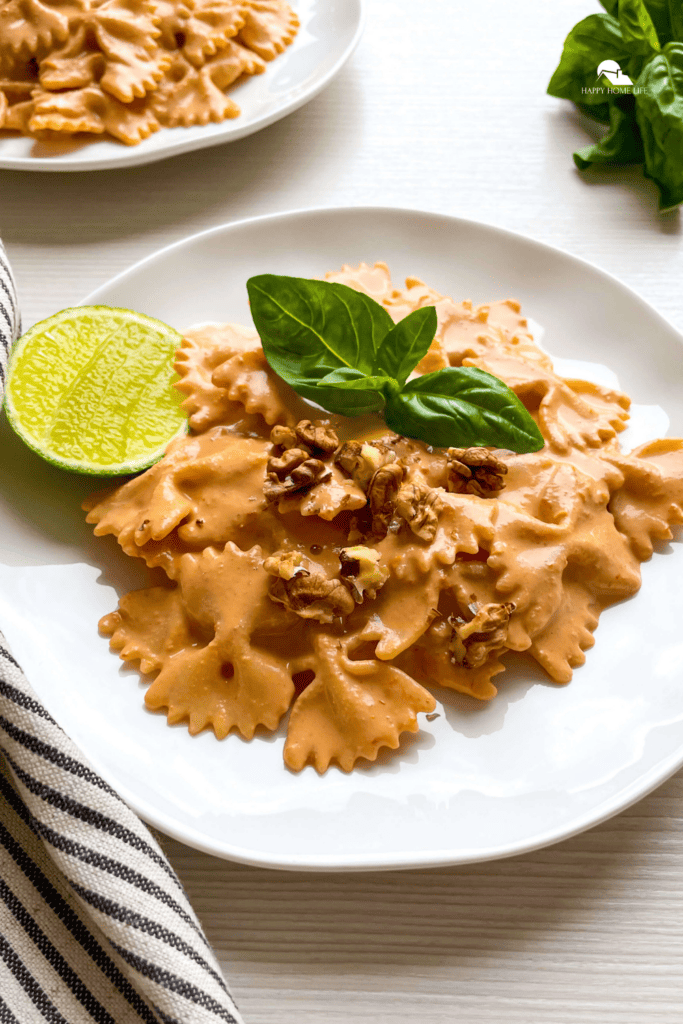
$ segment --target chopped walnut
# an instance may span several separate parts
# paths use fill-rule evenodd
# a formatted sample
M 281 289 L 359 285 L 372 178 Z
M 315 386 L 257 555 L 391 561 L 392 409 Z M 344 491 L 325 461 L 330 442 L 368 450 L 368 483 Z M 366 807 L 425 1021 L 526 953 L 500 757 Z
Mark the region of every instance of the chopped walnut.
M 408 524 L 413 533 L 422 539 L 429 542 L 434 540 L 438 523 L 438 516 L 443 504 L 436 490 L 419 483 L 405 484 L 399 490 L 396 501 L 396 511 Z
M 322 568 L 297 553 L 289 551 L 276 553 L 264 560 L 264 569 L 274 577 L 270 584 L 269 595 L 272 600 L 281 604 L 303 618 L 315 619 L 323 623 L 331 624 L 338 619 L 342 619 L 353 611 L 356 602 L 341 579 L 328 577 Z
M 365 443 L 356 441 L 349 441 L 343 443 L 335 455 L 335 460 L 352 478 L 357 485 L 367 492 L 368 488 L 375 473 L 383 466 L 396 461 L 396 454 L 390 446 L 382 442 Z
M 379 537 L 386 536 L 392 519 L 396 510 L 396 500 L 403 478 L 405 468 L 398 462 L 391 462 L 377 470 L 370 482 L 367 493 L 372 517 L 372 532 Z
M 359 545 L 351 547 L 343 548 L 339 555 L 341 566 L 340 575 L 351 587 L 353 596 L 357 604 L 361 604 L 366 596 L 372 599 L 376 597 L 377 592 L 389 578 L 390 573 L 384 566 L 380 565 L 380 553 L 376 550 L 366 546 Z
M 507 602 L 502 604 L 492 603 L 481 606 L 474 604 L 469 606 L 474 618 L 468 621 L 456 616 L 449 617 L 448 621 L 452 631 L 450 645 L 453 661 L 465 668 L 478 668 L 486 661 L 490 653 L 505 646 L 510 615 L 514 609 L 514 604 Z
M 284 580 L 288 581 L 299 575 L 310 575 L 309 571 L 302 565 L 303 557 L 301 553 L 292 549 L 291 551 L 279 552 L 265 559 L 264 563 L 264 567 L 269 574 L 281 577 Z
M 281 447 L 285 450 L 295 448 L 300 444 L 294 429 L 291 427 L 279 424 L 277 424 L 271 429 L 270 439 L 273 445 Z
M 482 446 L 463 449 L 449 448 L 446 453 L 447 469 L 446 490 L 455 493 L 470 493 L 483 498 L 501 490 L 504 486 L 503 476 L 507 473 L 507 466 L 490 451 Z
M 298 440 L 310 448 L 314 454 L 331 455 L 339 448 L 339 440 L 337 434 L 327 423 L 319 421 L 302 420 L 297 423 L 295 430 Z
M 310 457 L 308 453 L 300 448 L 287 449 L 280 457 L 273 456 L 268 460 L 264 485 L 264 495 L 268 501 L 274 501 L 286 494 L 307 491 L 314 485 L 330 477 L 330 468 L 321 460 Z
M 309 455 L 332 455 L 339 446 L 339 440 L 336 433 L 326 422 L 320 421 L 300 420 L 294 428 L 281 425 L 274 426 L 271 432 L 271 440 L 273 445 L 281 447 L 286 450 L 297 448 L 303 450 Z

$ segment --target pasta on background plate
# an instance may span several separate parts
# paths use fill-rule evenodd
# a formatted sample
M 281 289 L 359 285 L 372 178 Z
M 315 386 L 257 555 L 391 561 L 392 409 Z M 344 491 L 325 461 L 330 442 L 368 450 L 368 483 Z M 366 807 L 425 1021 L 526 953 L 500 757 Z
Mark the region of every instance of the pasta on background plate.
M 269 369 L 255 330 L 233 324 L 187 330 L 176 363 L 192 434 L 174 441 L 158 464 L 110 493 L 93 497 L 86 506 L 97 535 L 114 534 L 125 553 L 164 570 L 168 584 L 127 594 L 100 625 L 115 651 L 153 678 L 145 695 L 148 707 L 165 710 L 170 723 L 186 721 L 192 734 L 210 726 L 220 739 L 234 729 L 250 740 L 259 728 L 275 730 L 291 706 L 283 759 L 295 771 L 310 763 L 321 773 L 334 763 L 349 772 L 359 759 L 375 759 L 380 747 L 398 748 L 402 733 L 418 731 L 418 714 L 436 707 L 428 686 L 443 686 L 485 701 L 493 697 L 507 651 L 526 652 L 558 683 L 566 683 L 584 659 L 603 607 L 632 595 L 640 588 L 640 564 L 683 518 L 683 439 L 656 440 L 625 455 L 616 439 L 628 421 L 629 397 L 617 391 L 556 375 L 550 357 L 535 344 L 518 304 L 511 300 L 477 306 L 452 301 L 412 277 L 396 289 L 384 263 L 327 274 L 381 302 L 396 321 L 424 304 L 436 306 L 438 332 L 417 373 L 462 365 L 481 367 L 508 383 L 534 417 L 547 443 L 530 456 L 486 448 L 438 449 L 388 432 L 380 419 L 323 419 Z
M 78 133 L 111 136 L 128 145 L 136 145 L 163 127 L 202 125 L 239 116 L 241 110 L 225 90 L 243 76 L 258 74 L 294 40 L 300 22 L 286 0 L 41 0 L 0 0 L 0 128 L 51 140 Z

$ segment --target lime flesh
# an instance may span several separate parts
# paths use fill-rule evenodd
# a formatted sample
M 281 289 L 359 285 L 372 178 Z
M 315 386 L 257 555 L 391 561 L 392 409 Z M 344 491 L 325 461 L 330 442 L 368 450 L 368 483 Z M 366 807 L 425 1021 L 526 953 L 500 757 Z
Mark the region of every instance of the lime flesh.
M 5 406 L 11 425 L 24 442 L 45 459 L 65 469 L 89 474 L 110 475 L 137 472 L 160 459 L 171 439 L 187 430 L 187 418 L 180 406 L 182 397 L 172 385 L 178 379 L 173 369 L 174 355 L 182 340 L 178 332 L 156 319 L 125 309 L 95 306 L 66 309 L 33 327 L 17 341 L 10 356 Z

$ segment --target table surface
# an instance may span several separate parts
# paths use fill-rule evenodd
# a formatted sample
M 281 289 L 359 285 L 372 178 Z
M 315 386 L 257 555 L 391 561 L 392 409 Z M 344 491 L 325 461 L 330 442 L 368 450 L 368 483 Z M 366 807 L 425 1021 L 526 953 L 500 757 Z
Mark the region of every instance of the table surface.
M 190 233 L 234 219 L 307 206 L 370 204 L 409 206 L 459 215 L 520 231 L 588 259 L 626 281 L 683 331 L 683 258 L 679 214 L 658 215 L 655 189 L 635 167 L 578 175 L 570 153 L 588 141 L 596 128 L 567 104 L 544 95 L 569 27 L 599 7 L 592 0 L 456 1 L 367 0 L 368 23 L 360 48 L 333 84 L 306 107 L 258 134 L 227 146 L 128 171 L 65 175 L 0 171 L 0 229 L 18 278 L 25 326 L 75 302 L 129 264 Z M 479 866 L 409 872 L 325 875 L 268 871 L 223 862 L 162 838 L 231 982 L 247 1024 L 388 1024 L 509 1021 L 527 1024 L 679 1022 L 683 989 L 683 772 L 627 812 L 581 836 L 537 853 Z

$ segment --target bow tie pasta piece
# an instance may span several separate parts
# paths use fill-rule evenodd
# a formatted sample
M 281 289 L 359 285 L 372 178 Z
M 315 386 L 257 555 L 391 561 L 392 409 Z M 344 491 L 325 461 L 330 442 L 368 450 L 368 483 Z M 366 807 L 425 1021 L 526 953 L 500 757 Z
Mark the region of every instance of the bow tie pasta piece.
M 48 131 L 67 133 L 87 132 L 93 134 L 108 133 L 128 145 L 135 145 L 158 130 L 161 126 L 143 100 L 127 104 L 121 103 L 112 96 L 104 93 L 96 85 L 81 89 L 58 92 L 37 91 L 34 95 L 27 127 L 32 135 Z
M 389 269 L 386 263 L 379 261 L 372 266 L 363 262 L 356 267 L 346 264 L 338 271 L 330 271 L 325 274 L 325 280 L 343 284 L 368 295 L 376 301 L 388 307 L 392 300 L 401 294 L 392 283 Z M 398 316 L 396 320 L 402 318 Z
M 356 511 L 366 506 L 367 498 L 363 491 L 334 464 L 326 468 L 326 477 L 320 482 L 316 483 L 303 493 L 286 494 L 278 499 L 277 508 L 281 515 L 296 513 L 304 517 L 317 516 L 324 520 L 331 521 L 341 512 Z
M 0 59 L 8 52 L 27 60 L 32 57 L 41 56 L 55 46 L 66 41 L 69 34 L 70 16 L 82 7 L 78 0 L 72 5 L 56 3 L 52 4 L 39 0 L 9 0 L 0 9 Z
M 300 23 L 298 18 L 290 6 L 283 0 L 244 0 L 242 5 L 245 22 L 239 34 L 240 41 L 266 61 L 270 61 L 285 50 L 295 37 Z
M 505 666 L 498 657 L 499 651 L 493 651 L 489 657 L 479 665 L 473 667 L 460 665 L 453 659 L 452 626 L 445 620 L 441 620 L 424 634 L 423 638 L 397 659 L 398 666 L 414 679 L 428 686 L 438 686 L 458 692 L 482 701 L 489 700 L 496 696 L 498 691 L 491 679 L 505 671 Z
M 513 356 L 494 354 L 475 359 L 466 358 L 464 363 L 487 371 L 505 382 L 518 396 L 529 411 L 537 415 L 538 424 L 549 446 L 559 454 L 567 454 L 573 449 L 583 450 L 602 447 L 624 429 L 629 416 L 630 399 L 624 394 L 585 381 L 565 380 L 537 365 Z
M 106 0 L 106 2 L 90 9 L 84 18 L 81 28 L 84 39 L 87 33 L 92 35 L 104 58 L 105 68 L 100 83 L 102 88 L 123 103 L 129 103 L 134 99 L 143 97 L 157 86 L 171 62 L 171 57 L 156 43 L 161 31 L 153 0 Z
M 315 677 L 295 702 L 290 715 L 284 757 L 286 765 L 297 772 L 310 762 L 322 774 L 334 761 L 345 771 L 350 772 L 359 759 L 375 760 L 381 747 L 398 748 L 402 732 L 418 731 L 417 713 L 432 711 L 436 705 L 431 694 L 407 675 L 393 666 L 372 660 L 351 660 L 337 638 L 322 633 L 316 637 L 315 662 Z
M 88 50 L 85 45 L 84 37 L 85 33 L 80 33 L 71 37 L 64 47 L 53 51 L 39 63 L 39 82 L 43 89 L 56 91 L 68 89 L 78 89 L 95 84 L 101 79 L 105 69 L 105 58 L 101 52 Z
M 585 653 L 594 643 L 593 631 L 597 628 L 601 606 L 593 593 L 578 580 L 565 576 L 562 585 L 562 607 L 555 613 L 529 646 L 528 652 L 548 674 L 552 680 L 558 683 L 567 683 L 571 680 L 574 669 L 585 663 Z
M 150 567 L 161 566 L 171 578 L 175 578 L 178 559 L 183 553 L 234 540 L 246 547 L 275 538 L 269 548 L 281 542 L 285 529 L 266 511 L 262 491 L 269 446 L 265 440 L 237 437 L 218 429 L 195 438 L 181 438 L 171 443 L 164 458 L 149 470 L 108 494 L 95 496 L 84 504 L 88 522 L 96 524 L 94 532 L 97 536 L 113 534 L 127 555 L 143 558 Z
M 557 682 L 567 682 L 574 666 L 582 663 L 581 651 L 591 643 L 589 636 L 597 623 L 599 608 L 632 595 L 640 588 L 640 575 L 637 562 L 607 509 L 610 490 L 587 477 L 574 467 L 568 467 L 575 478 L 574 491 L 575 498 L 560 526 L 546 523 L 515 511 L 513 506 L 501 501 L 496 522 L 496 536 L 488 563 L 497 575 L 496 593 L 514 605 L 509 624 L 506 644 L 511 650 L 528 651 L 534 658 L 540 650 L 539 662 Z M 545 483 L 551 489 L 559 477 L 566 482 L 566 465 L 559 465 L 557 474 Z M 542 652 L 552 640 L 553 654 Z
M 618 530 L 628 539 L 635 555 L 641 562 L 649 559 L 653 552 L 653 542 L 671 540 L 671 526 L 683 523 L 683 439 L 663 439 L 648 443 L 636 449 L 628 456 L 611 455 L 610 460 L 624 474 L 624 483 L 612 496 L 609 506 Z
M 211 61 L 198 70 L 179 52 L 174 55 L 167 77 L 154 94 L 151 100 L 152 107 L 161 124 L 167 127 L 205 125 L 211 122 L 218 123 L 226 119 L 237 117 L 240 111 L 236 103 L 224 93 L 214 80 L 215 67 Z
M 230 399 L 242 403 L 247 413 L 262 416 L 268 425 L 278 424 L 293 425 L 301 419 L 305 418 L 310 407 L 269 367 L 262 349 L 258 348 L 237 353 L 216 368 L 212 375 L 212 380 L 217 387 L 225 389 Z
M 229 46 L 232 39 L 245 24 L 244 3 L 239 0 L 189 0 L 177 27 L 183 38 L 182 51 L 188 61 L 196 67 L 201 67 L 207 59 Z
M 210 547 L 200 553 L 182 556 L 178 577 L 178 588 L 171 591 L 155 588 L 130 594 L 121 600 L 119 610 L 101 619 L 101 630 L 111 636 L 111 645 L 125 661 L 140 658 L 148 671 L 159 671 L 144 699 L 151 709 L 166 709 L 169 723 L 187 721 L 192 735 L 210 726 L 220 739 L 234 729 L 250 740 L 259 725 L 274 731 L 295 694 L 287 660 L 263 648 L 255 648 L 250 640 L 261 618 L 274 616 L 268 597 L 269 578 L 263 567 L 263 553 L 258 547 L 246 552 L 229 543 L 221 553 Z M 182 644 L 184 637 L 191 636 L 193 645 Z
M 229 397 L 227 389 L 218 387 L 212 380 L 213 370 L 238 352 L 256 349 L 260 343 L 255 330 L 237 325 L 209 325 L 185 331 L 181 347 L 176 354 L 175 369 L 181 379 L 176 385 L 177 389 L 186 396 L 181 407 L 187 412 L 191 428 L 199 433 L 219 424 L 233 424 L 247 415 L 243 403 L 234 401 Z

